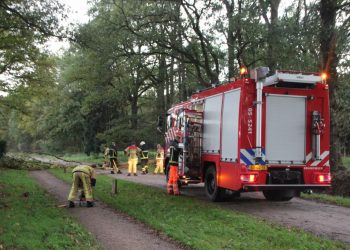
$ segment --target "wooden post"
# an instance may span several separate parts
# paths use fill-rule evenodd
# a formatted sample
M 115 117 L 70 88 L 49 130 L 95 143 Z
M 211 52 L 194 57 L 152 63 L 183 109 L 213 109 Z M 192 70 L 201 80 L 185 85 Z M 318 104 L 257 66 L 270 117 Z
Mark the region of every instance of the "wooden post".
M 117 186 L 117 179 L 113 179 L 112 182 L 112 189 L 111 194 L 113 195 L 118 193 Z

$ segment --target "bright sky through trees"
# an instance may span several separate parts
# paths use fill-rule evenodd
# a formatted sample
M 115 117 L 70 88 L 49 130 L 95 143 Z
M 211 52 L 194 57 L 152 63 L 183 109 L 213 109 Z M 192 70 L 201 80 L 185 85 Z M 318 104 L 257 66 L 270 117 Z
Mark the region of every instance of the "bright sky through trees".
M 64 21 L 64 24 L 72 23 L 73 24 L 79 24 L 88 22 L 89 18 L 87 13 L 89 8 L 87 1 L 88 0 L 60 0 L 60 2 L 64 4 L 67 8 L 69 12 L 68 16 L 68 20 Z M 70 46 L 68 41 L 58 41 L 57 39 L 53 38 L 47 43 L 47 45 L 49 50 L 53 53 L 58 53 L 62 50 L 66 49 Z

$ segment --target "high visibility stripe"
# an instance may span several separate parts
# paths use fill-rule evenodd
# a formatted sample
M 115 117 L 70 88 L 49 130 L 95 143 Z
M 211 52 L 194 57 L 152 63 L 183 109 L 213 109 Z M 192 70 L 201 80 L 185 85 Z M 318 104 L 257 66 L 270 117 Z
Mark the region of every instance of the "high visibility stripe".
M 320 164 L 322 160 L 323 161 L 329 154 L 329 151 L 325 151 L 321 154 L 320 159 L 321 160 L 317 160 L 312 163 L 311 166 L 316 166 Z
M 309 162 L 312 158 L 312 152 L 310 152 L 306 157 L 306 162 Z
M 84 171 L 80 170 L 77 170 L 72 172 L 73 174 L 76 173 L 83 173 L 87 175 L 89 175 L 91 174 Z
M 247 165 L 251 165 L 255 164 L 255 149 L 241 149 L 240 152 L 240 163 L 246 164 Z M 260 160 L 259 160 L 258 163 L 263 165 L 267 163 L 263 160 Z M 263 159 L 265 158 L 265 151 L 263 148 L 262 151 Z
M 252 165 L 253 163 L 253 162 L 249 154 L 248 153 L 248 157 L 245 153 L 246 152 L 241 152 L 244 150 L 241 150 L 240 157 L 240 162 L 247 165 Z

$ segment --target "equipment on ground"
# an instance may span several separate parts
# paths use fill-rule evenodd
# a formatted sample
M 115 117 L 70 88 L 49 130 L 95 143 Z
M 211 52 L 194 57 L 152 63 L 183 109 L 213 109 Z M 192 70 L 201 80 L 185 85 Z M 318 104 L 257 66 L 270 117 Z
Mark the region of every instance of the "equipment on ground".
M 91 178 L 91 185 L 93 188 L 96 184 L 96 179 L 95 178 Z
M 165 148 L 167 154 L 165 162 L 166 172 L 169 166 L 169 145 L 176 135 L 181 134 L 180 147 L 183 149 L 179 159 L 178 173 L 181 185 L 204 182 L 206 193 L 209 199 L 216 201 L 222 200 L 228 193 L 238 195 L 242 192 L 257 191 L 263 191 L 265 197 L 269 200 L 289 200 L 304 190 L 329 188 L 331 182 L 329 158 L 330 122 L 328 88 L 327 84 L 320 74 L 291 71 L 276 71 L 272 76 L 267 76 L 269 68 L 261 67 L 251 71 L 251 78 L 247 77 L 246 73 L 238 80 L 225 84 L 217 85 L 192 95 L 187 101 L 175 105 L 168 111 L 166 119 Z

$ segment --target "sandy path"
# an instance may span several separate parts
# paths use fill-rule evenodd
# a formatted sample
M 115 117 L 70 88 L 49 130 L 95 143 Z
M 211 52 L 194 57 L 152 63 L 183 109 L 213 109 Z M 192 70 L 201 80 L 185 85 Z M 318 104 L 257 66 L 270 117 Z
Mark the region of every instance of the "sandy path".
M 182 247 L 163 236 L 158 235 L 158 233 L 146 226 L 133 220 L 124 214 L 108 207 L 104 204 L 100 202 L 97 202 L 93 208 L 77 207 L 70 209 L 67 208 L 68 213 L 74 217 L 92 233 L 105 249 L 111 249 L 126 250 L 149 249 L 184 249 Z M 69 185 L 55 177 L 46 171 L 32 171 L 31 176 L 58 200 L 59 204 L 65 204 L 70 187 Z

